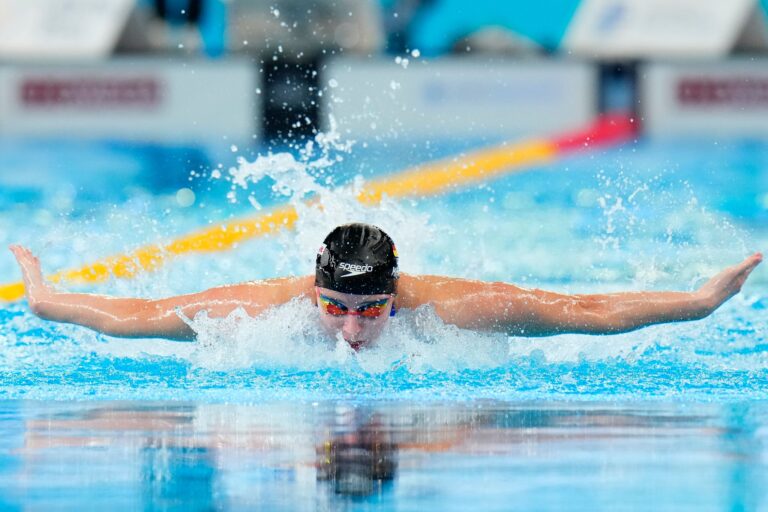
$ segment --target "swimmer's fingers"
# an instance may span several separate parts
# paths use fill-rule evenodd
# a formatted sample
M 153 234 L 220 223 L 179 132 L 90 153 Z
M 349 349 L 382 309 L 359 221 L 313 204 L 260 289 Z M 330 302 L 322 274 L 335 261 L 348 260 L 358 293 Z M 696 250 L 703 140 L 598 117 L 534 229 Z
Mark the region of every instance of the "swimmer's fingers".
M 22 278 L 29 297 L 41 291 L 47 291 L 48 287 L 42 275 L 40 263 L 39 259 L 28 249 L 20 245 L 11 245 L 9 248 L 15 257 L 22 273 Z
M 746 280 L 754 269 L 762 262 L 763 256 L 761 253 L 755 253 L 747 258 L 739 264 L 726 268 L 703 285 L 700 291 L 709 297 L 713 302 L 712 306 L 716 308 L 721 304 L 740 291 Z
M 39 260 L 25 247 L 18 245 L 11 245 L 9 248 L 14 256 L 21 271 L 23 280 L 28 291 L 31 283 L 35 281 L 34 277 L 39 271 Z
M 734 294 L 739 291 L 751 273 L 761 262 L 763 258 L 762 253 L 755 253 L 740 263 L 723 271 L 721 274 L 725 274 L 725 280 L 731 279 L 730 283 L 732 287 L 735 287 Z
M 738 266 L 742 268 L 743 275 L 745 280 L 754 269 L 762 262 L 763 258 L 762 253 L 757 252 L 747 258 Z

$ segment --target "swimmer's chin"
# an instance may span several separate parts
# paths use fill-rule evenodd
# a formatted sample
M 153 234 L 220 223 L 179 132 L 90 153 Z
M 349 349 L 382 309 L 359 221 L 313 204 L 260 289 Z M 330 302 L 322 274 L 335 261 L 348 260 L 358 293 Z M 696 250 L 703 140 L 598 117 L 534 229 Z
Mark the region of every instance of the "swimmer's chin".
M 357 352 L 362 349 L 367 348 L 369 344 L 368 341 L 364 340 L 357 340 L 353 341 L 349 340 L 345 340 L 350 347 L 351 348 L 356 352 Z

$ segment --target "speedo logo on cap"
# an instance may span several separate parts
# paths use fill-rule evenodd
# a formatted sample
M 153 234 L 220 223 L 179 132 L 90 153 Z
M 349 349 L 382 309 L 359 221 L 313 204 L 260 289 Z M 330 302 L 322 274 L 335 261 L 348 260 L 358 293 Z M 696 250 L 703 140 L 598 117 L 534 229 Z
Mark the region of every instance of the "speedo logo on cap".
M 339 268 L 348 272 L 348 273 L 339 278 L 344 278 L 359 275 L 373 271 L 373 267 L 369 265 L 356 265 L 343 262 L 339 264 Z

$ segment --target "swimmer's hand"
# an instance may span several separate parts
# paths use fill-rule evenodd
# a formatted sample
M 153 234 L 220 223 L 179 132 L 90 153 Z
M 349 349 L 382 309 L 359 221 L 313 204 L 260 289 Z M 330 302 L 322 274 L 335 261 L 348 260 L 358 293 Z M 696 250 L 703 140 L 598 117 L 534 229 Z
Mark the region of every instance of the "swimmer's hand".
M 9 248 L 15 257 L 20 268 L 29 305 L 33 312 L 37 312 L 39 304 L 48 299 L 54 292 L 43 276 L 41 271 L 39 259 L 28 249 L 20 245 L 11 245 Z
M 755 253 L 738 264 L 725 269 L 707 281 L 696 293 L 710 307 L 710 312 L 715 310 L 721 305 L 739 292 L 750 274 L 763 259 L 762 253 Z
M 54 289 L 43 277 L 38 259 L 27 248 L 13 244 L 10 249 L 16 258 L 21 270 L 30 308 L 34 314 L 43 319 L 80 325 L 111 336 L 131 338 L 162 338 L 176 340 L 194 340 L 195 333 L 183 318 L 192 318 L 201 311 L 206 311 L 210 317 L 223 317 L 238 309 L 244 309 L 251 317 L 261 314 L 265 309 L 288 302 L 298 296 L 309 295 L 312 288 L 313 277 L 275 279 L 259 282 L 251 282 L 217 287 L 195 293 L 156 299 L 121 297 L 83 293 L 72 293 Z

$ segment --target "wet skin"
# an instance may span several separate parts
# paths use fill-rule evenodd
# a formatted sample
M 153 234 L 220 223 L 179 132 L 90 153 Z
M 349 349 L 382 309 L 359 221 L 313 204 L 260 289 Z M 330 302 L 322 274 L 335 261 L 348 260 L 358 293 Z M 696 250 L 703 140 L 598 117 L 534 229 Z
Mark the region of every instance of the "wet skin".
M 327 312 L 324 307 L 320 307 L 320 320 L 321 324 L 330 337 L 336 339 L 339 332 L 352 349 L 356 351 L 365 346 L 369 345 L 379 337 L 389 318 L 394 302 L 394 295 L 390 294 L 362 295 L 343 293 L 320 287 L 315 287 L 315 299 L 317 304 L 321 306 L 320 295 L 328 297 L 352 312 L 357 312 L 371 304 L 386 299 L 390 299 L 377 318 L 371 318 L 359 315 L 351 315 L 335 316 Z
M 340 293 L 313 286 L 313 276 L 279 278 L 220 286 L 190 294 L 154 299 L 62 292 L 50 286 L 41 273 L 39 259 L 25 247 L 12 244 L 11 249 L 19 264 L 31 312 L 44 319 L 80 325 L 108 335 L 132 338 L 154 337 L 178 340 L 195 340 L 196 334 L 180 315 L 190 318 L 204 310 L 212 317 L 224 317 L 241 308 L 252 318 L 298 297 L 308 297 L 317 301 L 321 292 L 335 303 L 335 316 L 324 310 L 320 317 L 321 323 L 334 340 L 340 335 L 355 350 L 372 343 L 380 336 L 396 299 L 398 309 L 414 309 L 429 304 L 444 322 L 460 328 L 503 333 L 512 336 L 546 336 L 570 333 L 603 335 L 627 332 L 654 324 L 695 320 L 706 317 L 739 291 L 751 273 L 763 260 L 762 253 L 754 253 L 738 264 L 727 267 L 693 291 L 636 291 L 602 294 L 565 294 L 543 290 L 522 288 L 510 283 L 476 281 L 445 276 L 400 274 L 397 298 L 384 294 L 366 296 Z M 379 317 L 373 318 L 362 314 L 367 304 L 385 299 Z M 345 310 L 355 314 L 344 315 Z

